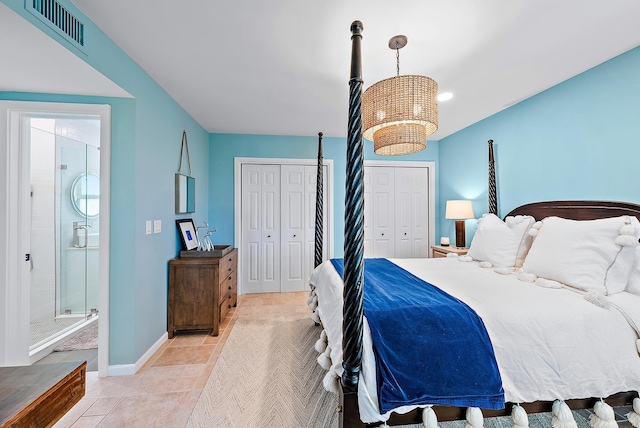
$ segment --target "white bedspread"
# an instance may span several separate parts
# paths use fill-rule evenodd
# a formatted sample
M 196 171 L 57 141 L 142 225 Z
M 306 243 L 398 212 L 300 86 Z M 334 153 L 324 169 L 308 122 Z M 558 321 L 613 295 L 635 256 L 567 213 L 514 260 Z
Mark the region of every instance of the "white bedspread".
M 581 294 L 567 289 L 549 289 L 518 280 L 515 275 L 501 275 L 490 269 L 480 268 L 476 262 L 462 262 L 454 258 L 432 259 L 390 259 L 394 263 L 461 300 L 474 309 L 483 320 L 492 341 L 507 401 L 519 403 L 546 400 L 603 397 L 622 391 L 640 390 L 640 357 L 636 343 L 638 335 L 627 319 L 640 326 L 640 297 L 624 292 L 609 297 L 610 301 L 626 312 L 627 318 L 614 308 L 604 309 L 586 301 Z M 342 305 L 343 283 L 330 261 L 326 261 L 313 272 L 310 280 L 318 297 L 318 311 L 331 348 L 332 371 L 337 377 L 342 375 Z M 390 414 L 380 415 L 377 402 L 375 364 L 368 327 L 365 318 L 363 344 L 362 369 L 358 393 L 361 420 L 366 423 L 387 420 Z M 395 411 L 402 413 L 415 408 L 407 406 Z

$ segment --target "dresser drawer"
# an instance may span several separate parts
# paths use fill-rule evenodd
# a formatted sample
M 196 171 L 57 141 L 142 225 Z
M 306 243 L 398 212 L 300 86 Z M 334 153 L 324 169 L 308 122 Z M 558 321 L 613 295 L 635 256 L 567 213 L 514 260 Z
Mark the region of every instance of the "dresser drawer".
M 222 301 L 220 307 L 220 321 L 224 320 L 226 317 L 230 309 L 234 304 L 234 299 L 235 295 L 230 293 L 227 293 L 223 298 L 222 296 Z
M 232 273 L 236 271 L 237 267 L 237 251 L 234 250 L 220 259 L 219 265 L 220 273 L 219 277 L 221 283 Z
M 237 288 L 236 286 L 237 282 L 237 272 L 233 271 L 225 277 L 222 278 L 222 282 L 220 284 L 219 294 L 221 303 L 224 298 L 224 296 L 231 293 L 235 293 Z

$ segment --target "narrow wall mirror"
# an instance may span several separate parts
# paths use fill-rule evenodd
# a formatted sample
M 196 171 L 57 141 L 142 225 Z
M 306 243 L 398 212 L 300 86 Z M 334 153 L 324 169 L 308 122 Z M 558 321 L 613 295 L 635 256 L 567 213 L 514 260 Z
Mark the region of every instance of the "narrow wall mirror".
M 175 175 L 175 206 L 176 214 L 189 213 L 195 212 L 195 178 L 183 174 L 177 173 Z

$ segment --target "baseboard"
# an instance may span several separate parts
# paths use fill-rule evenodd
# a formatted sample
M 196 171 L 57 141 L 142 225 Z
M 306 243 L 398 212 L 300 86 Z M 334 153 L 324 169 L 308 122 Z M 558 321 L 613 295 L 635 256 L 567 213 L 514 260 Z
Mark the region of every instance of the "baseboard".
M 120 376 L 135 375 L 139 370 L 153 355 L 162 345 L 166 341 L 168 340 L 168 334 L 166 331 L 134 364 L 110 365 L 108 366 L 107 376 Z

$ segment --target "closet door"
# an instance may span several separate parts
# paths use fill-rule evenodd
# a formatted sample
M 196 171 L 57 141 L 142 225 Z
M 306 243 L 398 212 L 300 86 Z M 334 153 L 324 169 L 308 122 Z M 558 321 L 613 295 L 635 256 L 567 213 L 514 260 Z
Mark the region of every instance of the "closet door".
M 365 257 L 395 257 L 395 205 L 394 167 L 367 167 L 365 173 Z
M 317 172 L 317 166 L 289 165 L 282 165 L 282 195 L 281 202 L 282 224 L 281 246 L 282 252 L 282 279 L 281 292 L 302 291 L 307 291 L 309 278 L 314 267 L 315 241 L 315 203 Z M 323 245 L 324 259 L 328 253 L 327 245 Z M 327 241 L 326 224 L 323 232 L 325 244 Z M 323 185 L 323 192 L 326 196 L 326 186 Z M 326 202 L 323 211 L 326 219 Z
M 241 204 L 242 240 L 243 292 L 248 293 L 271 292 L 280 292 L 280 211 L 281 207 L 280 194 L 280 165 L 261 165 L 243 164 L 242 169 L 242 199 Z
M 281 220 L 282 228 L 281 245 L 282 265 L 281 292 L 303 291 L 306 280 L 304 267 L 306 263 L 305 250 L 305 234 L 306 230 L 305 223 L 305 166 L 300 165 L 282 165 L 281 169 L 282 175 Z
M 395 257 L 402 258 L 428 257 L 428 168 L 395 167 L 395 208 L 396 232 Z

